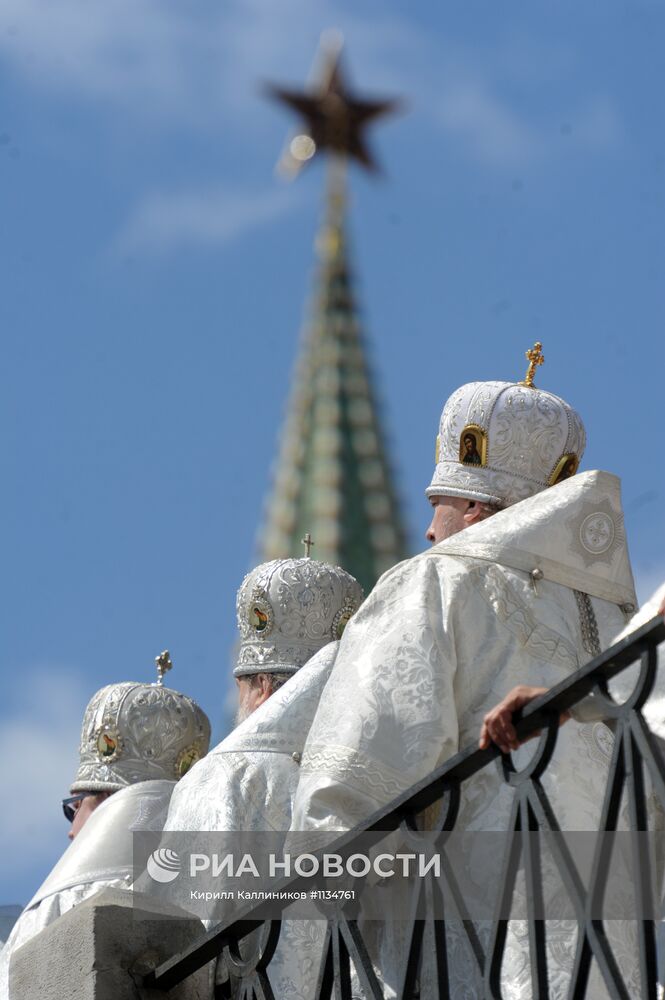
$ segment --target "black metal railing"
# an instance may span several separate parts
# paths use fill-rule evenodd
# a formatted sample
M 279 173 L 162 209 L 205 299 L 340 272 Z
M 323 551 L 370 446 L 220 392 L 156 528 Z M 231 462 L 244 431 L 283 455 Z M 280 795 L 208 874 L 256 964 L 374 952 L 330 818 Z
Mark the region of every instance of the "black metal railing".
M 461 927 L 481 990 L 468 995 L 502 998 L 501 971 L 510 930 L 507 910 L 520 868 L 526 890 L 528 931 L 521 945 L 527 952 L 528 982 L 520 996 L 548 997 L 548 911 L 537 832 L 549 834 L 551 855 L 572 907 L 574 943 L 565 976 L 567 997 L 596 999 L 591 971 L 609 997 L 625 1000 L 656 997 L 658 981 L 656 939 L 661 889 L 651 856 L 637 836 L 649 831 L 648 797 L 665 813 L 665 766 L 658 742 L 641 713 L 657 682 L 657 645 L 665 640 L 665 622 L 658 616 L 529 705 L 517 719 L 516 729 L 520 740 L 540 731 L 540 739 L 528 765 L 520 771 L 497 748 L 464 750 L 370 818 L 366 823 L 336 838 L 326 849 L 343 853 L 368 832 L 402 830 L 405 836 L 419 836 L 418 815 L 436 803 L 440 804 L 436 829 L 446 834 L 456 829 L 464 782 L 498 759 L 503 780 L 513 790 L 513 805 L 503 853 L 496 913 L 483 929 L 467 910 L 464 895 L 452 866 L 444 864 L 443 880 L 421 879 L 418 888 L 423 903 L 406 930 L 405 959 L 395 991 L 402 998 L 455 996 L 450 983 L 449 926 Z M 615 735 L 603 796 L 599 832 L 587 881 L 582 878 L 541 780 L 554 754 L 561 713 L 577 705 L 591 693 Z M 187 949 L 162 964 L 144 980 L 144 986 L 167 991 L 215 957 L 223 955 L 229 975 L 219 994 L 230 998 L 273 998 L 268 970 L 279 939 L 280 920 L 261 920 L 258 908 L 249 906 L 232 923 L 214 928 Z M 342 910 L 329 918 L 318 980 L 310 986 L 316 1000 L 351 998 L 353 977 L 367 997 L 382 999 L 385 976 L 370 959 L 360 922 Z M 611 859 L 612 836 L 619 828 L 621 804 L 627 802 L 628 829 L 635 838 L 630 854 L 636 911 L 631 942 L 621 936 L 622 960 L 600 914 Z M 639 661 L 639 676 L 629 696 L 620 705 L 610 696 L 608 681 Z M 639 968 L 639 994 L 624 976 L 626 948 L 631 947 L 633 968 Z M 298 889 L 302 878 L 284 880 L 279 889 Z M 256 930 L 248 948 L 238 944 Z

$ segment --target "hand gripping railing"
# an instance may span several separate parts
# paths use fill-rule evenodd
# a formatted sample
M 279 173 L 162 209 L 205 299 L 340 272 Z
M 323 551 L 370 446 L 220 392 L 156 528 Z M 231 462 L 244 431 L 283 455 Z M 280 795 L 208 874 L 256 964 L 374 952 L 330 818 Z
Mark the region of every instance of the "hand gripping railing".
M 657 645 L 665 640 L 665 622 L 659 616 L 600 655 L 515 716 L 518 738 L 523 739 L 541 730 L 540 741 L 529 765 L 517 773 L 510 758 L 493 746 L 483 751 L 469 746 L 359 826 L 335 839 L 325 851 L 347 852 L 357 839 L 370 832 L 402 829 L 405 836 L 418 837 L 418 814 L 428 807 L 441 802 L 436 828 L 445 834 L 455 829 L 463 783 L 499 757 L 504 780 L 515 792 L 503 862 L 498 908 L 489 933 L 482 933 L 468 912 L 454 871 L 444 858 L 443 890 L 425 877 L 417 890 L 425 900 L 426 919 L 416 915 L 408 927 L 405 965 L 396 992 L 405 999 L 426 995 L 442 999 L 452 996 L 447 938 L 449 912 L 454 912 L 458 927 L 462 927 L 482 985 L 479 997 L 502 998 L 501 973 L 510 923 L 506 915 L 522 857 L 528 907 L 528 935 L 529 987 L 520 996 L 547 997 L 548 993 L 547 924 L 538 838 L 529 834 L 547 832 L 555 864 L 572 905 L 577 931 L 569 970 L 568 998 L 596 997 L 589 983 L 594 959 L 607 996 L 621 1000 L 635 1000 L 634 987 L 626 983 L 611 940 L 598 913 L 603 900 L 613 834 L 618 828 L 622 795 L 627 798 L 630 827 L 634 834 L 648 830 L 646 770 L 650 791 L 665 815 L 665 767 L 656 736 L 650 731 L 641 712 L 657 681 Z M 578 704 L 590 694 L 615 734 L 598 831 L 609 836 L 598 836 L 588 886 L 583 882 L 540 780 L 553 757 L 560 714 Z M 273 1000 L 268 970 L 279 937 L 280 921 L 261 919 L 257 906 L 247 905 L 232 923 L 215 927 L 188 948 L 163 963 L 143 979 L 145 987 L 167 991 L 223 952 L 232 975 L 221 995 Z M 352 967 L 366 997 L 383 998 L 382 971 L 372 966 L 359 923 L 341 911 L 329 920 L 318 982 L 312 985 L 312 995 L 319 1000 L 333 996 L 350 1000 Z M 640 996 L 655 999 L 657 995 L 656 922 L 658 890 L 650 856 L 635 836 L 635 847 L 631 847 L 636 904 L 634 964 L 639 967 Z M 609 695 L 607 682 L 640 660 L 639 678 L 629 697 L 619 705 Z M 237 943 L 259 928 L 264 928 L 253 958 L 241 958 Z M 274 891 L 304 888 L 303 878 L 283 879 Z M 424 961 L 430 967 L 427 990 L 422 987 Z M 436 933 L 426 933 L 429 920 Z M 659 679 L 665 693 L 665 675 Z

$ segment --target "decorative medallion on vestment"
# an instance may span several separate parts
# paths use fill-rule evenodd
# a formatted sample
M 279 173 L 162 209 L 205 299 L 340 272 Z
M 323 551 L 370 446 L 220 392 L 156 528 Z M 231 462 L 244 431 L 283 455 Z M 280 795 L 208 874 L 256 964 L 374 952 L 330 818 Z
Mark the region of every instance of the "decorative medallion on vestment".
M 610 565 L 617 550 L 623 547 L 625 536 L 622 513 L 613 508 L 608 499 L 598 503 L 588 502 L 581 505 L 581 510 L 575 517 L 568 520 L 567 525 L 571 534 L 571 549 L 582 558 L 587 567 L 596 562 L 603 562 Z

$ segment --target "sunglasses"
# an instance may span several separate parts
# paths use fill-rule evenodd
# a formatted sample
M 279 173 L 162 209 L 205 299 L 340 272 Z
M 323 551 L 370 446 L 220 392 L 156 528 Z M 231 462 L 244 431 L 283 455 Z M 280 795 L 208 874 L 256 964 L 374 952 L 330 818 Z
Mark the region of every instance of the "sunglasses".
M 95 792 L 85 791 L 63 799 L 62 802 L 63 813 L 68 822 L 72 823 L 81 802 L 88 796 L 96 794 Z

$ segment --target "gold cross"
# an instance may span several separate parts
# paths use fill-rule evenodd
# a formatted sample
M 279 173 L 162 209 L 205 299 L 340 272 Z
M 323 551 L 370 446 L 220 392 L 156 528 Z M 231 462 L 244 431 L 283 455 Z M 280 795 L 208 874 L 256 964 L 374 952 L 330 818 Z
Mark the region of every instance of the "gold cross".
M 173 664 L 168 650 L 164 650 L 159 656 L 155 658 L 155 661 L 157 669 L 158 679 L 157 684 L 163 685 L 164 674 L 173 668 Z
M 533 384 L 536 368 L 544 363 L 545 359 L 542 353 L 542 343 L 536 342 L 531 350 L 525 351 L 525 357 L 530 362 L 524 379 L 520 384 L 527 387 L 534 388 Z
M 309 532 L 307 532 L 301 542 L 305 546 L 306 552 L 306 558 L 310 558 L 310 550 L 315 544 L 313 541 Z

